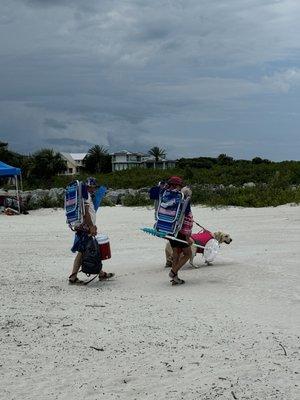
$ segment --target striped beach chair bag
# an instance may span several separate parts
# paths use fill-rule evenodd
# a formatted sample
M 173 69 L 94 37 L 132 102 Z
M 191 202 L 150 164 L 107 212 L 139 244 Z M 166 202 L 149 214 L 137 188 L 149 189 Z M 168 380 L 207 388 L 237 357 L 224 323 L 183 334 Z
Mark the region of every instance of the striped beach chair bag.
M 69 184 L 66 188 L 65 193 L 65 207 L 66 222 L 73 231 L 78 226 L 83 223 L 84 211 L 84 205 L 83 192 L 84 190 L 82 182 L 75 180 Z
M 166 190 L 161 193 L 155 217 L 156 221 L 154 228 L 158 231 L 164 232 L 168 234 L 175 235 L 178 233 L 181 228 L 183 222 L 186 205 L 183 194 L 181 192 L 174 190 Z

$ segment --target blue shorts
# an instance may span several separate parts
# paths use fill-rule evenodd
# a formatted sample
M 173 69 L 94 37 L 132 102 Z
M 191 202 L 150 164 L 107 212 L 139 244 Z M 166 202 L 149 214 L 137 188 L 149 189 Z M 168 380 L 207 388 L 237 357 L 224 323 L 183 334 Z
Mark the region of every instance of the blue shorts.
M 86 232 L 76 232 L 75 235 L 74 242 L 72 247 L 71 250 L 73 253 L 78 252 L 84 253 L 89 236 L 88 235 Z

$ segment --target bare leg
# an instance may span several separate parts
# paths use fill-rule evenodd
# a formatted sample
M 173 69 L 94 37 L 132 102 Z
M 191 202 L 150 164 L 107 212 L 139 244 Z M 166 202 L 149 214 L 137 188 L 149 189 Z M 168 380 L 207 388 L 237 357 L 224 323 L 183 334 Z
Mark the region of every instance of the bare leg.
M 165 249 L 166 263 L 165 267 L 172 267 L 173 259 L 173 250 L 169 242 L 167 242 Z
M 77 274 L 79 270 L 82 263 L 82 253 L 80 252 L 78 252 L 74 260 L 72 272 L 70 276 L 72 281 L 74 280 L 75 281 L 77 277 Z
M 179 253 L 177 248 L 173 248 L 173 255 L 172 259 L 173 257 L 172 266 L 172 270 L 176 275 L 177 273 L 177 271 L 175 272 L 176 267 L 178 263 L 179 259 L 181 255 L 181 253 Z
M 186 262 L 190 259 L 191 255 L 191 247 L 185 247 L 187 248 L 182 248 L 182 253 L 179 254 L 176 248 L 173 249 L 173 258 L 174 258 L 172 267 L 172 270 L 176 275 L 182 266 L 186 264 Z M 176 255 L 174 254 L 175 252 L 176 254 Z M 176 257 L 175 259 L 174 256 Z

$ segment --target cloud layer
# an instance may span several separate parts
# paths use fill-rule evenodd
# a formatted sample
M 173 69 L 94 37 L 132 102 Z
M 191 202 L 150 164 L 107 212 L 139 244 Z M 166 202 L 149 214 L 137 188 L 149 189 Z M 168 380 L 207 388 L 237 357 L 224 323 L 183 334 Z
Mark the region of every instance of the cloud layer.
M 0 0 L 2 12 L 0 20 L 0 138 L 8 141 L 15 150 L 27 152 L 50 146 L 62 151 L 85 151 L 93 144 L 105 145 L 112 151 L 124 149 L 145 151 L 156 144 L 166 149 L 170 157 L 206 155 L 214 156 L 222 152 L 238 157 L 250 158 L 259 155 L 273 159 L 299 158 L 300 141 L 297 134 L 299 122 L 300 45 L 298 39 L 300 31 L 298 20 L 300 2 L 293 0 L 248 0 L 244 2 L 211 0 L 154 0 L 150 2 L 111 0 L 82 2 L 78 0 Z

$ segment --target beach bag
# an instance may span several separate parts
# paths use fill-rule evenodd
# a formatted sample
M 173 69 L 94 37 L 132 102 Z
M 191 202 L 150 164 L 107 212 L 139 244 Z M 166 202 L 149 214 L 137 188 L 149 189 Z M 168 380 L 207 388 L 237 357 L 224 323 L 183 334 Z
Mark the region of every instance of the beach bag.
M 160 190 L 159 186 L 155 186 L 151 188 L 150 189 L 148 193 L 149 193 L 149 198 L 152 200 L 157 200 L 159 198 L 159 194 Z
M 92 236 L 88 238 L 88 239 L 85 250 L 82 257 L 82 262 L 81 271 L 84 273 L 88 275 L 94 275 L 92 274 L 98 275 L 102 269 L 102 265 L 100 252 L 99 247 L 97 240 L 93 237 Z
M 150 200 L 159 200 L 160 195 L 166 188 L 167 183 L 163 180 L 159 182 L 158 183 L 156 186 L 150 188 L 149 192 L 148 192 Z

